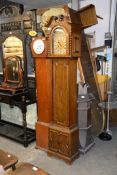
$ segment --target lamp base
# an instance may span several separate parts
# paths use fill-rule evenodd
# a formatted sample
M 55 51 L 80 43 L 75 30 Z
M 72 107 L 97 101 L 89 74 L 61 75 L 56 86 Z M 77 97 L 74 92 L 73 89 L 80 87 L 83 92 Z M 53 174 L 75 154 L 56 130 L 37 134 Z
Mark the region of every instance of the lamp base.
M 98 136 L 101 140 L 106 141 L 108 141 L 112 139 L 112 135 L 111 135 L 107 132 L 105 131 L 103 132 Z

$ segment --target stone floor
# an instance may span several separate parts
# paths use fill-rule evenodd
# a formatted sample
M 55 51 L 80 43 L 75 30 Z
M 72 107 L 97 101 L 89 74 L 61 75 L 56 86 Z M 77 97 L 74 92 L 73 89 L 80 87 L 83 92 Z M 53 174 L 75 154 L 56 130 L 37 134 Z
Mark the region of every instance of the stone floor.
M 112 128 L 113 134 L 113 139 L 110 141 L 102 141 L 97 138 L 95 138 L 95 145 L 85 155 L 80 155 L 80 158 L 74 161 L 72 165 L 70 165 L 66 164 L 63 160 L 58 159 L 54 157 L 48 157 L 46 153 L 40 150 L 36 149 L 35 148 L 35 143 L 31 144 L 28 148 L 25 148 L 21 145 L 15 142 L 5 138 L 1 137 L 0 138 L 0 149 L 3 149 L 12 153 L 18 156 L 20 162 L 30 162 L 39 167 L 45 170 L 52 175 L 117 175 L 117 128 Z

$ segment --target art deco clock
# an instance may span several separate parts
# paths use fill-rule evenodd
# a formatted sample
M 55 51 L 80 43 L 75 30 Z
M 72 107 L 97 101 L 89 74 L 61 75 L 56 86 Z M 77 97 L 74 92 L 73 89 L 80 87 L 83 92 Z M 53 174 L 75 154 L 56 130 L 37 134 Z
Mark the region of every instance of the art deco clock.
M 34 38 L 31 43 L 31 49 L 33 57 L 42 57 L 47 56 L 47 39 L 44 37 L 39 36 L 39 37 Z

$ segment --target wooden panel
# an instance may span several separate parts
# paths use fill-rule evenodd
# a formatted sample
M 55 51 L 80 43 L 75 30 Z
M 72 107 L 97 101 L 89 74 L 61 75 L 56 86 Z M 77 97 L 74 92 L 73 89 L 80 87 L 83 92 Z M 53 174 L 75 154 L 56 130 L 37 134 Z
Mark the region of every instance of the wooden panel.
M 100 100 L 101 95 L 100 93 L 98 81 L 97 82 L 96 70 L 94 66 L 93 62 L 92 58 L 93 59 L 91 56 L 90 52 L 89 48 L 90 49 L 87 43 L 85 34 L 84 33 L 83 31 L 82 34 L 82 38 L 81 53 L 82 51 L 81 56 L 80 62 L 81 64 L 83 73 L 85 80 L 86 83 L 89 84 L 90 88 L 89 89 L 90 92 L 94 94 L 95 98 L 98 100 Z
M 10 153 L 4 151 L 0 149 L 0 165 L 2 165 L 5 170 L 6 170 L 12 167 L 12 168 L 16 166 L 14 165 L 18 162 L 18 158 L 14 155 L 13 155 Z
M 38 117 L 40 121 L 46 122 L 50 122 L 52 118 L 52 62 L 51 60 L 41 59 L 36 59 L 36 78 L 37 90 L 38 112 Z
M 69 157 L 78 152 L 78 147 L 79 143 L 78 138 L 78 128 L 76 128 L 73 130 L 69 130 L 69 128 L 66 132 L 66 129 L 59 128 L 55 127 L 54 129 L 51 128 L 49 132 L 49 149 L 52 151 L 60 153 L 58 154 L 69 156 Z
M 50 150 L 57 152 L 58 152 L 59 148 L 59 144 L 58 139 L 59 141 L 59 136 L 58 131 L 55 130 L 51 130 L 50 128 L 49 135 L 49 146 Z
M 93 94 L 95 98 L 95 102 L 94 100 L 91 106 L 92 118 L 92 129 L 93 135 L 99 135 L 99 134 L 103 128 L 102 127 L 103 121 L 103 117 L 101 109 L 98 107 L 98 103 L 99 103 L 101 99 L 101 95 L 98 82 L 97 79 L 96 70 L 93 62 L 93 58 L 91 54 L 89 44 L 87 42 L 86 37 L 84 33 L 85 32 L 82 32 L 81 55 L 80 63 L 81 63 L 83 73 L 85 81 L 85 83 L 89 85 L 88 92 Z
M 77 121 L 77 88 L 76 79 L 77 73 L 76 75 L 77 69 L 77 60 L 71 60 L 73 61 L 67 60 L 62 61 L 58 60 L 60 61 L 54 61 L 53 64 L 53 103 L 53 107 L 54 121 L 61 125 L 70 126 L 76 125 Z
M 87 7 L 82 8 L 77 12 L 80 13 L 81 22 L 82 24 L 82 28 L 85 28 L 89 27 L 98 23 L 95 9 L 95 6 L 91 4 L 92 5 L 85 6 Z
M 70 163 L 71 163 L 71 161 L 77 157 L 78 157 L 79 153 L 79 142 L 78 127 L 76 127 L 73 129 L 71 129 L 64 127 L 51 124 L 50 126 L 49 135 L 49 148 L 48 152 L 50 156 L 51 155 L 59 156 L 59 157 L 64 159 Z
M 72 127 L 76 125 L 77 125 L 77 116 L 78 118 L 77 113 L 77 60 L 71 60 L 73 61 L 68 61 L 70 62 L 69 69 L 69 115 L 70 127 Z
M 59 132 L 59 141 L 58 139 L 59 144 L 59 148 L 58 152 L 61 154 L 66 155 L 68 156 L 70 152 L 70 144 L 69 135 L 65 133 Z
M 79 129 L 76 127 L 75 129 L 74 127 L 74 131 L 73 129 L 70 136 L 70 140 L 72 144 L 71 145 L 71 150 L 70 151 L 72 152 L 69 153 L 70 155 L 71 156 L 79 152 Z
M 36 125 L 36 146 L 37 148 L 41 148 L 45 150 L 45 152 L 48 148 L 48 140 L 49 128 L 49 124 L 41 122 L 37 122 Z
M 53 109 L 54 121 L 55 121 L 59 124 L 64 125 L 68 125 L 69 123 L 68 119 L 69 113 L 69 62 L 67 61 L 62 61 L 58 60 L 60 61 L 54 61 L 53 64 Z
M 11 175 L 49 175 L 47 172 L 39 168 L 32 164 L 28 163 L 21 163 L 16 169 L 15 171 L 9 171 L 8 174 Z
M 114 109 L 110 111 L 110 125 L 114 127 L 117 127 L 117 109 Z
M 80 57 L 81 55 L 81 34 L 79 30 L 79 33 L 78 33 L 73 33 L 72 36 L 72 43 L 71 48 L 72 46 L 71 50 L 73 58 L 75 56 Z M 76 27 L 75 29 L 76 31 L 77 26 L 74 27 Z M 77 32 L 78 32 L 78 29 L 77 30 Z

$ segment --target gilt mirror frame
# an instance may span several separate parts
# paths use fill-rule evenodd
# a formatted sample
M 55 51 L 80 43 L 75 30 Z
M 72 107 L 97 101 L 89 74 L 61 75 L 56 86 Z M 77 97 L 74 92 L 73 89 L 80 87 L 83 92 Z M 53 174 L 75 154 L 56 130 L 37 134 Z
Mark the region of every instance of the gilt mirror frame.
M 3 72 L 3 81 L 5 82 L 7 78 L 6 63 L 6 59 L 7 61 L 8 57 L 14 57 L 14 56 L 18 58 L 18 57 L 22 59 L 19 59 L 21 60 L 19 65 L 18 68 L 19 68 L 18 72 L 22 70 L 22 82 L 24 87 L 28 86 L 27 85 L 26 82 L 27 84 L 27 67 L 26 63 L 27 65 L 26 50 L 26 41 L 24 37 L 25 36 L 16 32 L 11 33 L 13 34 L 7 33 L 9 34 L 3 34 L 2 37 L 1 41 L 2 49 L 1 53 Z M 22 43 L 22 58 L 16 53 L 16 54 L 5 56 L 4 49 L 4 44 L 7 39 L 11 37 L 14 37 L 21 41 Z M 13 49 L 12 46 L 11 49 Z M 10 49 L 9 47 L 8 49 Z
M 6 58 L 5 57 L 4 63 L 5 61 L 5 78 L 4 83 L 8 84 L 8 83 L 10 84 L 11 83 L 18 86 L 18 87 L 22 87 L 23 85 L 23 70 L 21 66 L 21 58 L 17 56 L 10 56 Z

